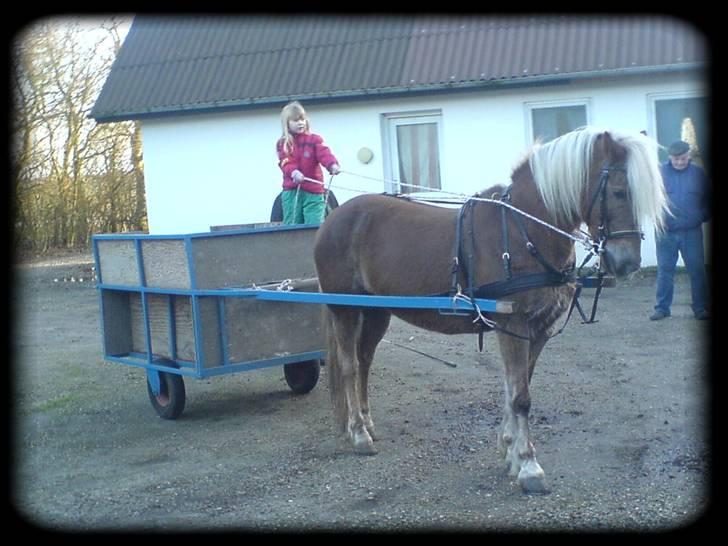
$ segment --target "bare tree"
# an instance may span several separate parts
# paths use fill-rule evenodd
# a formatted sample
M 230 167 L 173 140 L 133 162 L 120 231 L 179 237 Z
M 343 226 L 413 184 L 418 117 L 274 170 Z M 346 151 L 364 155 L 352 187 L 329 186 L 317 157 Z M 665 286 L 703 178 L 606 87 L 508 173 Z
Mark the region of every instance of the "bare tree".
M 90 26 L 87 21 L 75 19 L 46 20 L 36 24 L 17 40 L 14 51 L 13 83 L 15 104 L 13 119 L 14 144 L 13 148 L 16 227 L 16 242 L 26 247 L 44 250 L 50 247 L 87 245 L 92 232 L 113 229 L 143 229 L 145 225 L 143 177 L 140 148 L 138 151 L 139 128 L 130 122 L 99 125 L 87 117 L 122 42 L 120 30 L 121 20 L 111 18 Z

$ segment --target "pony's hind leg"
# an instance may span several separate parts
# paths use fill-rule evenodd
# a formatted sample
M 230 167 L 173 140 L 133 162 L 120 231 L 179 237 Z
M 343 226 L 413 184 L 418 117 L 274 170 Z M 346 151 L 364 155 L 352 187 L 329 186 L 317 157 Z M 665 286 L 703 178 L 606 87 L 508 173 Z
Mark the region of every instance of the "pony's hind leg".
M 362 330 L 362 312 L 356 308 L 332 307 L 330 311 L 329 352 L 329 371 L 330 377 L 329 386 L 339 422 L 346 435 L 352 443 L 356 452 L 364 454 L 376 454 L 371 436 L 367 430 L 362 408 L 360 393 L 361 374 L 357 349 Z
M 372 439 L 376 440 L 375 429 L 371 416 L 368 395 L 368 382 L 369 372 L 376 348 L 386 332 L 389 326 L 391 315 L 387 310 L 368 308 L 363 311 L 363 321 L 358 345 L 359 373 L 359 397 L 365 426 Z
M 505 449 L 505 459 L 510 468 L 511 475 L 517 476 L 518 483 L 526 493 L 546 493 L 544 472 L 536 459 L 534 447 L 530 440 L 528 419 L 530 410 L 529 373 L 532 369 L 529 357 L 530 342 L 500 333 L 498 337 L 500 350 L 505 364 L 505 401 L 503 429 L 499 438 L 499 445 Z M 512 324 L 507 328 L 511 331 L 520 331 L 526 336 L 528 331 L 527 327 L 516 329 Z

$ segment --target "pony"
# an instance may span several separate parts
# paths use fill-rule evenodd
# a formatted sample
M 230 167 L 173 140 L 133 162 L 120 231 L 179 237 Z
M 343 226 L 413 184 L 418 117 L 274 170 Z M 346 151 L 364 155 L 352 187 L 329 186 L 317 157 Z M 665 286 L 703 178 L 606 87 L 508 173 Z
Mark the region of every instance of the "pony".
M 505 279 L 513 281 L 505 292 L 514 305 L 512 314 L 476 313 L 478 317 L 441 314 L 438 310 L 392 309 L 330 305 L 326 307 L 327 355 L 330 392 L 339 426 L 359 454 L 375 454 L 376 435 L 368 398 L 368 376 L 377 346 L 385 334 L 392 314 L 418 327 L 445 334 L 480 333 L 495 330 L 504 368 L 504 413 L 497 444 L 513 477 L 526 493 L 546 493 L 545 473 L 537 460 L 529 429 L 530 383 L 538 357 L 555 328 L 556 323 L 569 307 L 577 286 L 574 275 L 575 241 L 562 235 L 574 233 L 585 223 L 592 238 L 599 240 L 600 267 L 619 280 L 640 268 L 642 228 L 648 224 L 661 231 L 667 207 L 657 156 L 657 143 L 643 135 L 631 135 L 584 127 L 549 142 L 534 145 L 512 172 L 510 186 L 497 185 L 475 195 L 494 198 L 468 201 L 461 210 L 419 203 L 389 195 L 369 194 L 353 198 L 334 210 L 318 230 L 313 250 L 321 292 L 379 295 L 443 295 L 467 286 L 474 295 L 473 286 L 489 289 Z M 518 282 L 527 278 L 538 282 Z

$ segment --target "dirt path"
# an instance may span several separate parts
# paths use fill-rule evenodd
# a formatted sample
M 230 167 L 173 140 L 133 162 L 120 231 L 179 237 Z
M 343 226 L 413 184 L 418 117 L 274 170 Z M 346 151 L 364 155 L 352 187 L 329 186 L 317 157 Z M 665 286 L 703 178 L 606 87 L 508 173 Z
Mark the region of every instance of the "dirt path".
M 102 361 L 97 292 L 90 281 L 90 264 L 81 259 L 64 265 L 62 261 L 16 267 L 13 376 L 13 504 L 21 520 L 34 525 L 72 530 L 215 529 L 258 530 L 577 530 L 658 530 L 682 528 L 701 518 L 709 505 L 708 364 L 709 324 L 692 319 L 686 279 L 679 276 L 672 318 L 650 323 L 655 278 L 637 278 L 604 293 L 597 325 L 584 326 L 575 321 L 546 347 L 534 375 L 532 421 L 533 438 L 552 493 L 545 496 L 524 496 L 506 474 L 494 444 L 502 406 L 502 368 L 494 337 L 487 337 L 484 353 L 477 353 L 475 338 L 437 336 L 395 320 L 386 338 L 458 363 L 454 369 L 390 344 L 380 344 L 371 378 L 373 414 L 381 437 L 376 457 L 355 456 L 335 435 L 324 370 L 319 385 L 307 396 L 292 395 L 279 368 L 186 382 L 188 405 L 178 421 L 159 420 L 148 401 L 143 370 Z

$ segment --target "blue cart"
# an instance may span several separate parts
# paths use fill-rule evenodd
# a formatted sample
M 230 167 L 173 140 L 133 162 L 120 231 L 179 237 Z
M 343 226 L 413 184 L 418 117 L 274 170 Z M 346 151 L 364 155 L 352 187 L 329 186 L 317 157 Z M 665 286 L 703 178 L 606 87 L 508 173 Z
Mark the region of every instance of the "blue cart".
M 183 235 L 99 234 L 92 241 L 99 290 L 104 360 L 146 369 L 149 398 L 158 415 L 166 419 L 175 419 L 182 413 L 185 403 L 184 377 L 202 378 L 283 365 L 285 380 L 295 393 L 307 393 L 315 387 L 325 355 L 322 304 L 394 308 L 440 309 L 444 312 L 462 312 L 472 309 L 466 302 L 444 297 L 417 297 L 371 296 L 320 293 L 313 258 L 313 245 L 317 226 L 264 226 Z M 490 300 L 476 300 L 482 311 L 511 312 L 510 303 Z

